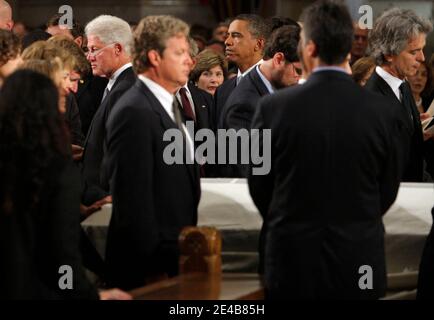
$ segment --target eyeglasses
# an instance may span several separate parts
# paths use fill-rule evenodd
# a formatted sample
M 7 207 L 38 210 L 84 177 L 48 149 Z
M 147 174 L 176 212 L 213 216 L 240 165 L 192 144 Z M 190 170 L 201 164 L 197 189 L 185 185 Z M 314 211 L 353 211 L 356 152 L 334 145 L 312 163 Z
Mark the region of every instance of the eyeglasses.
M 106 48 L 115 44 L 116 43 L 112 43 L 110 44 L 109 44 L 99 49 L 95 49 L 94 47 L 88 48 L 88 51 L 86 53 L 87 56 L 94 57 L 98 55 L 100 53 Z
M 302 70 L 301 68 L 297 68 L 294 64 L 295 63 L 291 63 L 295 72 L 299 75 L 302 75 Z

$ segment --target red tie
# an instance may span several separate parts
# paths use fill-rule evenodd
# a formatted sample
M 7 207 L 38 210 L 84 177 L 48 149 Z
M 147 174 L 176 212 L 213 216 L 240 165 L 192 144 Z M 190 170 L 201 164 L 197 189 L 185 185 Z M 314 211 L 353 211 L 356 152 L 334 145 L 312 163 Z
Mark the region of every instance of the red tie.
M 187 96 L 187 91 L 185 87 L 181 87 L 179 90 L 180 98 L 181 96 L 181 101 L 185 118 L 187 120 L 191 120 L 195 121 L 195 115 L 193 111 L 192 107 L 189 100 Z

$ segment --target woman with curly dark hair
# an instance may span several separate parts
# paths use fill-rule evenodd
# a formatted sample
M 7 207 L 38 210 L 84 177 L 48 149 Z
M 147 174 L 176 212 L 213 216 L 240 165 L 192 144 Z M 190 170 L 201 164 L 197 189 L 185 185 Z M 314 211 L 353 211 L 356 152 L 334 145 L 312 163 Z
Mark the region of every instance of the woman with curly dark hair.
M 79 222 L 80 186 L 79 176 L 72 162 L 69 139 L 66 127 L 58 108 L 58 91 L 52 81 L 45 76 L 30 70 L 20 70 L 8 77 L 5 82 L 0 95 L 0 278 L 0 299 L 98 299 L 98 294 L 85 277 L 78 248 L 80 227 Z M 71 277 L 64 276 L 69 269 Z M 101 298 L 107 297 L 107 292 L 103 292 Z
M 21 59 L 20 55 L 21 51 L 21 44 L 19 38 L 14 34 L 10 31 L 0 29 L 0 88 L 6 77 L 10 75 L 17 67 L 21 63 Z

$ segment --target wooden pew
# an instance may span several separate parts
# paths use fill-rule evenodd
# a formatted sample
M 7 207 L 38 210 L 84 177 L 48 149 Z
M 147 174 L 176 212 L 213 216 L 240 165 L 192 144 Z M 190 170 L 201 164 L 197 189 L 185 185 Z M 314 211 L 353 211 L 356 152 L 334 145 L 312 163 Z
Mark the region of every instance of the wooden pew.
M 187 227 L 181 233 L 179 238 L 180 254 L 180 275 L 176 277 L 164 280 L 130 291 L 130 293 L 136 300 L 246 300 L 263 299 L 264 295 L 261 280 L 258 274 L 221 273 L 221 236 L 219 231 L 215 228 L 203 227 Z

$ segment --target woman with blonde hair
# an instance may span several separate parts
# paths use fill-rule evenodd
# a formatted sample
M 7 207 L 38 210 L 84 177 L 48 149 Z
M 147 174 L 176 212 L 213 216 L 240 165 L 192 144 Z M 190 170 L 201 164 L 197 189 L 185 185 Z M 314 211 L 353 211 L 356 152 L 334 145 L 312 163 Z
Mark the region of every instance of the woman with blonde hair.
M 50 62 L 55 60 L 60 63 L 62 69 L 60 82 L 56 81 L 56 79 L 51 79 L 58 85 L 59 93 L 59 109 L 64 115 L 71 133 L 75 159 L 78 160 L 81 158 L 82 150 L 82 146 L 84 139 L 81 128 L 81 124 L 78 106 L 74 96 L 70 93 L 73 91 L 73 84 L 71 81 L 71 72 L 78 68 L 77 58 L 66 50 L 52 42 L 42 41 L 37 41 L 23 51 L 22 58 L 24 61 L 29 60 L 44 60 Z

